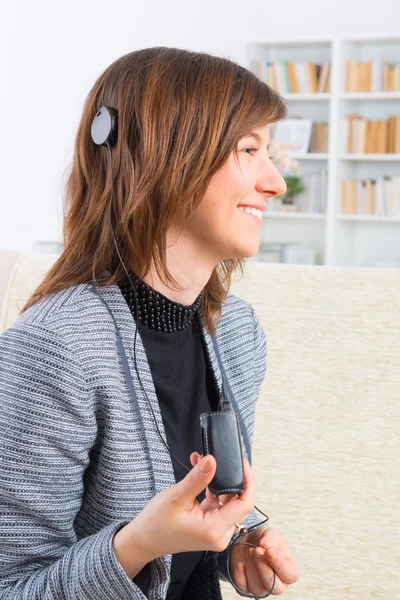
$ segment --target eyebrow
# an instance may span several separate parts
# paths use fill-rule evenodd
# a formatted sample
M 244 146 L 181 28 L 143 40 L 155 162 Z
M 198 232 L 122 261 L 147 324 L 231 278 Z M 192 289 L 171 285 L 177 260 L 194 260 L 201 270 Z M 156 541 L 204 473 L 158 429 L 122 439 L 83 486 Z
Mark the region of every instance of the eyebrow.
M 260 144 L 263 141 L 261 137 L 258 133 L 254 132 L 248 132 L 242 137 L 254 137 Z M 267 150 L 270 149 L 270 142 L 267 147 Z

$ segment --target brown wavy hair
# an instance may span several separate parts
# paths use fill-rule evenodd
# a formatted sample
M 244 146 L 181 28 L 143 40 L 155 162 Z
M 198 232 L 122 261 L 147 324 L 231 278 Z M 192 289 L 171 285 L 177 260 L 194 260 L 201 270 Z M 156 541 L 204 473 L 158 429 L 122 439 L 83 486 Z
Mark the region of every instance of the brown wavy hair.
M 22 309 L 21 313 L 47 295 L 79 283 L 93 283 L 104 287 L 119 282 L 127 276 L 118 259 L 109 225 L 108 212 L 112 183 L 110 173 L 109 147 L 95 145 L 91 137 L 92 120 L 102 105 L 113 107 L 118 111 L 118 139 L 112 151 L 114 182 L 112 206 L 112 223 L 119 250 L 126 267 L 142 278 L 147 274 L 153 261 L 159 277 L 167 285 L 181 289 L 168 270 L 166 264 L 166 234 L 170 226 L 182 228 L 192 212 L 200 202 L 212 177 L 223 165 L 233 150 L 237 161 L 237 142 L 253 128 L 275 122 L 287 116 L 287 109 L 280 95 L 252 73 L 232 60 L 203 53 L 168 47 L 150 47 L 125 54 L 112 63 L 99 77 L 86 98 L 74 145 L 74 153 L 65 188 L 63 208 L 63 251 Z M 233 274 L 238 271 L 243 275 L 243 258 L 223 260 L 217 265 L 203 291 L 202 311 L 208 331 L 214 334 L 216 323 L 220 320 L 222 304 L 229 290 Z M 105 275 L 111 264 L 113 271 Z

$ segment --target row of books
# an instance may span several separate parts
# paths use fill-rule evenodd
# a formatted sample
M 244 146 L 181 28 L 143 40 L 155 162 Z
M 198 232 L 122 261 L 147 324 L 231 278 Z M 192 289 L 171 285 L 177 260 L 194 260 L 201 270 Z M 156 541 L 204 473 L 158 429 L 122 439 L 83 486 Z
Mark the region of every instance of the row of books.
M 287 93 L 328 93 L 330 90 L 330 81 L 331 65 L 327 63 L 296 62 L 278 61 L 274 62 L 253 60 L 250 64 L 250 70 L 264 82 L 282 94 Z
M 400 91 L 400 64 L 390 64 L 385 60 L 378 59 L 367 62 L 355 61 L 348 61 L 346 64 L 346 92 L 371 92 L 394 91 Z
M 400 217 L 400 176 L 389 177 L 383 176 L 375 179 L 363 180 L 342 180 L 341 213 L 346 214 L 389 216 Z
M 367 153 L 400 153 L 400 115 L 391 116 L 386 120 L 371 121 L 366 119 L 362 115 L 352 114 L 345 117 L 345 125 L 347 128 L 347 152 L 360 154 Z

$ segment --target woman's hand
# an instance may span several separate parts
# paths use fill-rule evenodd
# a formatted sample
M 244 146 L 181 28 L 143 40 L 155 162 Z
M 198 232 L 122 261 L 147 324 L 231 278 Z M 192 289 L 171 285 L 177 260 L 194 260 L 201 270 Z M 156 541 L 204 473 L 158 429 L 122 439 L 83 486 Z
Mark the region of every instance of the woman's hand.
M 227 547 L 235 530 L 235 524 L 245 519 L 254 506 L 255 490 L 254 478 L 248 461 L 244 460 L 246 491 L 239 497 L 231 497 L 222 507 L 207 489 L 207 496 L 200 504 L 196 498 L 208 485 L 214 477 L 216 469 L 216 460 L 211 454 L 197 462 L 184 479 L 154 496 L 137 516 L 114 536 L 114 546 L 117 557 L 127 572 L 135 572 L 133 559 L 129 563 L 135 548 L 139 548 L 144 564 L 162 555 L 178 553 L 186 551 L 207 550 L 219 552 Z
M 273 573 L 276 572 L 276 581 L 271 595 L 279 595 L 292 583 L 298 581 L 300 574 L 299 565 L 291 553 L 279 530 L 271 527 L 261 526 L 245 535 L 240 537 L 239 541 L 250 543 L 258 547 L 254 548 L 249 546 L 236 544 L 232 548 L 230 555 L 230 573 L 235 584 L 242 592 L 256 596 L 262 596 L 269 592 L 273 584 Z M 202 456 L 196 452 L 190 456 L 191 465 L 196 465 Z M 211 503 L 215 500 L 207 488 L 204 504 L 207 500 Z M 225 503 L 231 501 L 232 495 L 219 496 L 219 500 Z M 267 550 L 275 551 L 275 559 L 268 555 Z M 245 460 L 246 471 L 252 471 L 247 460 Z M 246 519 L 235 522 L 240 523 Z
M 271 527 L 262 526 L 241 537 L 239 541 L 248 542 L 258 547 L 256 548 L 244 545 L 236 545 L 232 548 L 230 556 L 230 573 L 235 584 L 242 592 L 256 596 L 262 596 L 271 590 L 273 583 L 273 572 L 276 572 L 276 581 L 271 595 L 281 595 L 289 585 L 297 581 L 300 576 L 300 570 L 297 562 L 290 551 L 279 530 Z M 272 549 L 272 557 L 268 555 Z

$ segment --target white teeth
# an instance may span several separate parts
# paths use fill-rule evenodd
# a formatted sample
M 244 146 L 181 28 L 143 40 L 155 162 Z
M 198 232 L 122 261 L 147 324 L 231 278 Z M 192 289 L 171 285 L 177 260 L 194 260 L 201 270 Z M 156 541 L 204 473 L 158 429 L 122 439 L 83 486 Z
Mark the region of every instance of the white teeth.
M 258 209 L 249 207 L 237 207 L 242 211 L 262 219 L 262 211 Z

